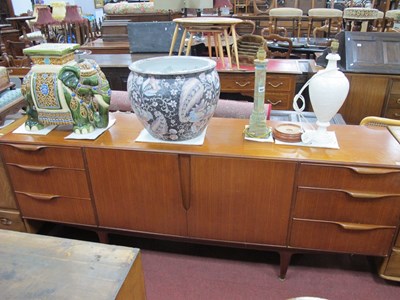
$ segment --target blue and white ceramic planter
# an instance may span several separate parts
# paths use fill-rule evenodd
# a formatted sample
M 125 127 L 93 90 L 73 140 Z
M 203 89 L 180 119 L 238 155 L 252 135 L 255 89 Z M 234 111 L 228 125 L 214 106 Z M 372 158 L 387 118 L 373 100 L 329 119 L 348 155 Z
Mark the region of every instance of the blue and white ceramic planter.
M 148 132 L 154 137 L 162 140 L 175 141 L 180 141 L 192 139 L 200 135 L 206 127 L 216 108 L 220 92 L 220 83 L 215 62 L 207 58 L 190 56 L 163 56 L 136 61 L 129 66 L 131 71 L 128 81 L 128 92 L 133 110 Z

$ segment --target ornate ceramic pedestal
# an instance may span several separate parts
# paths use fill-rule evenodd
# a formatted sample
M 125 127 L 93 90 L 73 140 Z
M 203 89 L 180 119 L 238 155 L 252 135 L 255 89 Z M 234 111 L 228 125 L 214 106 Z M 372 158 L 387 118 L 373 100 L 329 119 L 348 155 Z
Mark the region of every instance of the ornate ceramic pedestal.
M 79 48 L 79 44 L 41 44 L 24 50 L 24 54 L 29 55 L 34 64 L 29 72 L 24 78 L 21 90 L 28 104 L 27 112 L 28 118 L 25 124 L 26 130 L 38 130 L 47 125 L 73 124 L 73 130 L 77 133 L 87 133 L 93 131 L 95 127 L 104 128 L 108 126 L 108 110 L 110 102 L 111 91 L 107 79 L 94 60 L 81 60 L 77 62 L 74 59 L 74 50 Z

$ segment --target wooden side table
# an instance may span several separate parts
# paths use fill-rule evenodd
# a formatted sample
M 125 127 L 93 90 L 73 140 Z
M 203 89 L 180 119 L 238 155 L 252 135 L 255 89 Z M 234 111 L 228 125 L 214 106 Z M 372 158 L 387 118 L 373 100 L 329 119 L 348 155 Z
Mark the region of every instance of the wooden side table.
M 1 272 L 0 277 L 0 291 L 3 299 L 31 299 L 33 294 L 38 299 L 117 299 L 146 299 L 140 251 L 134 248 L 111 245 L 31 234 L 16 232 L 5 230 L 0 230 L 0 238 L 1 242 L 0 257 Z
M 216 53 L 218 53 L 222 60 L 223 66 L 225 67 L 224 57 L 221 39 L 221 34 L 224 34 L 226 51 L 227 51 L 228 59 L 231 69 L 232 67 L 232 60 L 230 50 L 228 29 L 230 29 L 230 33 L 232 37 L 233 44 L 232 45 L 236 60 L 236 65 L 238 69 L 240 68 L 239 64 L 237 44 L 235 25 L 242 22 L 242 20 L 235 18 L 213 17 L 191 17 L 189 18 L 177 18 L 173 20 L 176 24 L 174 33 L 171 44 L 169 55 L 172 55 L 173 50 L 177 39 L 179 27 L 182 26 L 184 30 L 180 44 L 178 55 L 180 55 L 184 46 L 186 34 L 189 33 L 190 35 L 189 41 L 187 47 L 186 55 L 190 55 L 190 49 L 192 42 L 193 34 L 200 33 L 212 34 L 216 49 Z M 211 57 L 211 37 L 208 41 L 209 53 Z

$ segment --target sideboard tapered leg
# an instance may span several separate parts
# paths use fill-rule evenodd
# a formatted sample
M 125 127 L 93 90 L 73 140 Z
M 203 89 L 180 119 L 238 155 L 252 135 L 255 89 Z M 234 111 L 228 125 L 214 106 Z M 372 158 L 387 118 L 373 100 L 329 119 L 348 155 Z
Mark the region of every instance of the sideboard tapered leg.
M 280 252 L 279 250 L 280 260 L 280 272 L 279 277 L 281 280 L 285 280 L 286 275 L 289 264 L 292 256 L 293 252 L 289 250 L 281 250 Z

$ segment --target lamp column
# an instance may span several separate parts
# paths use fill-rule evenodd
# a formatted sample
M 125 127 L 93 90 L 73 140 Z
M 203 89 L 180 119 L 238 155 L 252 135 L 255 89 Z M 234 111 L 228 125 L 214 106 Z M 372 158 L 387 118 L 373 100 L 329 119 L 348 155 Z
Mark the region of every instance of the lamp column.
M 267 62 L 266 57 L 266 53 L 264 49 L 260 48 L 257 53 L 257 59 L 254 60 L 255 70 L 255 77 L 254 100 L 254 105 L 252 113 L 250 117 L 250 122 L 249 126 L 245 132 L 245 136 L 256 138 L 264 138 L 268 137 L 270 133 L 270 129 L 266 125 L 266 114 L 264 106 L 265 91 L 266 75 L 266 68 Z

